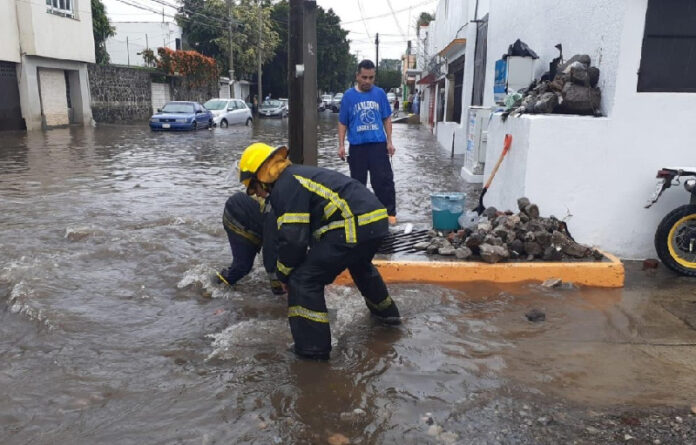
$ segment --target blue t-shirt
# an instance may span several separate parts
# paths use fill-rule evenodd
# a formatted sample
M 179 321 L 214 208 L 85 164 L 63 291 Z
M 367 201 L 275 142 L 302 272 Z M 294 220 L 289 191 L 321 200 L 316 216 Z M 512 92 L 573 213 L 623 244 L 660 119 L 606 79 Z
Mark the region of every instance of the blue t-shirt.
M 386 135 L 383 124 L 383 120 L 391 116 L 392 111 L 386 95 L 381 88 L 373 86 L 369 92 L 362 92 L 354 88 L 347 90 L 342 98 L 339 118 L 339 122 L 348 128 L 347 134 L 350 145 L 357 145 L 371 143 L 386 142 Z

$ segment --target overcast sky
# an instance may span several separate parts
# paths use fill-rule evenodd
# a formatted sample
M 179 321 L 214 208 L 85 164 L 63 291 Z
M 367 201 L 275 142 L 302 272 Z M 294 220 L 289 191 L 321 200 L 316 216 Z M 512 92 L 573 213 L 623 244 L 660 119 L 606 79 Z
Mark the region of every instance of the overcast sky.
M 433 13 L 439 0 L 317 0 L 317 4 L 326 10 L 330 8 L 341 18 L 343 28 L 350 31 L 351 52 L 360 58 L 375 59 L 375 33 L 379 33 L 380 45 L 379 50 L 380 58 L 399 58 L 406 51 L 406 40 L 415 40 L 415 23 L 421 12 Z M 176 10 L 162 5 L 167 4 L 176 4 L 176 0 L 102 0 L 106 7 L 109 18 L 112 22 L 123 21 L 161 21 L 163 17 L 162 12 L 156 13 L 144 10 L 164 11 L 164 19 L 172 22 Z M 127 5 L 126 3 L 138 4 L 140 8 Z

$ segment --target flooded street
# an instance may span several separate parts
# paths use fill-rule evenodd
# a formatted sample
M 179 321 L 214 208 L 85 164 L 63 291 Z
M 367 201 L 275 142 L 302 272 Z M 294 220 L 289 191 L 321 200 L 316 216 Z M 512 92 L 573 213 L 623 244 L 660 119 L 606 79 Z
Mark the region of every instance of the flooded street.
M 664 271 L 641 271 L 638 264 L 628 264 L 626 289 L 544 288 L 536 284 L 509 285 L 475 284 L 450 289 L 429 285 L 389 285 L 405 320 L 396 328 L 375 324 L 354 287 L 332 286 L 326 290 L 334 347 L 329 363 L 300 361 L 291 353 L 286 301 L 271 294 L 259 260 L 251 274 L 232 288 L 211 284 L 211 274 L 232 261 L 221 219 L 225 199 L 240 188 L 232 169 L 235 161 L 250 142 L 286 143 L 287 119 L 258 121 L 253 126 L 184 133 L 153 133 L 144 125 L 54 129 L 46 132 L 0 133 L 0 444 L 262 444 L 349 443 L 502 443 L 617 443 L 628 434 L 647 443 L 686 443 L 696 441 L 696 420 L 688 411 L 696 402 L 696 332 L 689 316 L 696 306 L 693 282 Z M 458 175 L 463 160 L 438 147 L 433 135 L 419 126 L 394 125 L 395 173 L 399 222 L 427 223 L 430 218 L 430 192 L 467 190 Z M 337 158 L 336 114 L 324 113 L 319 116 L 320 165 L 347 173 L 348 165 Z M 532 307 L 546 312 L 546 322 L 530 324 L 524 315 Z M 469 190 L 468 206 L 475 207 L 478 195 Z

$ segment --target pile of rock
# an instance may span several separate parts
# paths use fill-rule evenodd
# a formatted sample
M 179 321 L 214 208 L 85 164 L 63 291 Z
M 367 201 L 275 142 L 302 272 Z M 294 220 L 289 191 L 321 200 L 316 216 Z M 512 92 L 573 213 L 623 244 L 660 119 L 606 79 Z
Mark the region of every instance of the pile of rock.
M 599 69 L 591 65 L 591 59 L 589 55 L 575 55 L 566 62 L 558 65 L 554 78 L 534 82 L 525 90 L 519 90 L 521 96 L 506 110 L 504 117 L 526 113 L 557 113 L 591 115 L 600 115 L 601 92 L 597 85 L 600 73 Z
M 585 259 L 600 260 L 604 257 L 599 251 L 575 242 L 568 232 L 566 224 L 553 216 L 546 218 L 540 216 L 538 205 L 532 203 L 526 198 L 518 198 L 519 213 L 508 212 L 500 212 L 493 207 L 487 208 L 475 227 L 445 234 L 432 230 L 430 240 L 418 243 L 414 247 L 431 255 L 453 256 L 460 260 L 475 259 L 479 258 L 488 263 L 496 263 L 508 260 L 523 260 L 564 261 Z

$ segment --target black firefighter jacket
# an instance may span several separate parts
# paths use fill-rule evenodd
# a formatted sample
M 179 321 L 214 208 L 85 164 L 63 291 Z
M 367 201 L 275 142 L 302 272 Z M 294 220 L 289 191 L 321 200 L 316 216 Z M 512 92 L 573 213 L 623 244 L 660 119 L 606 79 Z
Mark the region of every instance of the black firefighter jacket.
M 269 199 L 277 217 L 277 232 L 278 255 L 276 270 L 279 280 L 286 282 L 292 270 L 303 262 L 311 244 L 320 240 L 351 244 L 383 237 L 388 234 L 387 211 L 375 195 L 359 182 L 338 172 L 318 167 L 299 165 L 290 165 L 280 175 L 275 183 Z

